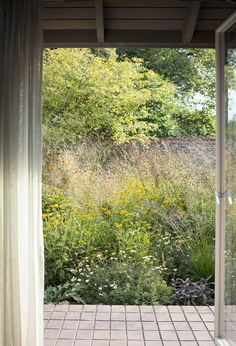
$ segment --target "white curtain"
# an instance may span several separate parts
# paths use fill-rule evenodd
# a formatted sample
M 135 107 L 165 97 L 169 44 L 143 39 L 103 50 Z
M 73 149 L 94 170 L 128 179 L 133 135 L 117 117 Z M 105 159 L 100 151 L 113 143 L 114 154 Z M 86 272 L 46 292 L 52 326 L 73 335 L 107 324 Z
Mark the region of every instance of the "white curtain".
M 43 243 L 41 221 L 41 140 L 40 134 L 41 122 L 41 39 L 40 16 L 40 0 L 0 0 L 0 346 L 43 346 Z

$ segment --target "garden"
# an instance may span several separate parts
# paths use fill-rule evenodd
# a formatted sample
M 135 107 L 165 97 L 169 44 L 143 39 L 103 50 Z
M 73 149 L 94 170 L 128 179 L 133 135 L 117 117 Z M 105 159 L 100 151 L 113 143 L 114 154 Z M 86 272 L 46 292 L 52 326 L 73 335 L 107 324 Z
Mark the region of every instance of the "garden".
M 45 49 L 44 61 L 43 134 L 44 138 L 43 157 L 43 216 L 45 259 L 45 303 L 114 304 L 164 304 L 201 305 L 212 304 L 214 300 L 214 239 L 215 217 L 214 193 L 215 147 L 215 122 L 212 96 L 214 92 L 214 55 L 211 50 L 111 49 Z M 187 74 L 181 73 L 181 67 L 186 66 Z M 181 65 L 174 70 L 173 65 L 178 61 Z

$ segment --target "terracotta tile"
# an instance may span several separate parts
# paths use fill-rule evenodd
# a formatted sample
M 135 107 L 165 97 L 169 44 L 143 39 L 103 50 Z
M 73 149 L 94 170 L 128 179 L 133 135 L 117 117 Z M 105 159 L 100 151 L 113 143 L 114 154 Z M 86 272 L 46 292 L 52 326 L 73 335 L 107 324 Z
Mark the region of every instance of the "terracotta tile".
M 96 340 L 98 339 L 101 340 L 99 339 L 104 340 L 108 340 L 110 337 L 110 330 L 94 330 L 94 332 L 93 339 Z
M 126 332 L 127 331 L 111 330 L 111 340 L 126 340 L 127 337 Z
M 59 336 L 59 339 L 73 339 L 75 338 L 76 330 L 74 330 L 62 329 Z
M 144 331 L 144 339 L 147 340 L 160 340 L 160 335 L 158 331 Z

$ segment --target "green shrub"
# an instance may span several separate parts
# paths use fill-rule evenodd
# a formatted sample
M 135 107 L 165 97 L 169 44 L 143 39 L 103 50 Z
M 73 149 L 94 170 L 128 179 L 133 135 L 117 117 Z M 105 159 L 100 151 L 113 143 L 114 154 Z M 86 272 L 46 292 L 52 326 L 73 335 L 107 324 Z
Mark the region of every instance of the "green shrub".
M 214 278 L 214 228 L 213 165 L 205 161 L 205 153 L 198 153 L 198 165 L 193 161 L 191 155 L 180 154 L 169 148 L 160 150 L 138 145 L 108 148 L 100 146 L 92 150 L 100 152 L 97 163 L 87 144 L 73 152 L 62 152 L 55 165 L 51 169 L 50 185 L 55 185 L 54 189 L 44 186 L 43 201 L 44 234 L 45 242 L 45 287 L 52 286 L 61 292 L 67 282 L 69 291 L 73 286 L 73 280 L 81 280 L 78 289 L 78 296 L 88 303 L 104 303 L 129 304 L 155 302 L 161 302 L 157 292 L 162 287 L 163 279 L 170 287 L 172 278 L 190 278 L 196 281 L 210 276 Z M 104 280 L 110 281 L 115 271 L 119 285 L 115 291 L 109 287 L 100 296 L 98 290 Z M 87 276 L 86 267 L 93 273 L 88 283 L 78 273 L 81 264 Z M 68 177 L 63 182 L 66 193 L 61 190 L 62 182 L 58 177 Z

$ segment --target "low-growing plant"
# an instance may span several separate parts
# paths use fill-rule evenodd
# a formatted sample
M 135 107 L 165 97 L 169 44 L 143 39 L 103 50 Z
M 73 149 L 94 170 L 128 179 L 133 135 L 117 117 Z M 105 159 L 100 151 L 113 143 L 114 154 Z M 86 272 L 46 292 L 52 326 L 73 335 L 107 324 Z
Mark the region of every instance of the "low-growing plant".
M 173 304 L 180 305 L 209 305 L 213 304 L 214 300 L 214 288 L 213 290 L 214 285 L 211 280 L 211 278 L 202 279 L 196 282 L 195 282 L 188 278 L 186 279 L 177 278 L 172 280 L 173 294 Z
M 80 293 L 80 285 L 73 282 L 66 282 L 65 284 L 56 286 L 57 287 L 49 286 L 45 289 L 44 302 L 46 304 L 60 304 L 58 303 L 64 304 L 75 303 L 80 304 L 84 304 L 84 302 L 82 298 L 81 300 Z
M 55 287 L 68 283 L 73 287 L 72 278 L 81 283 L 79 295 L 86 302 L 97 303 L 112 302 L 118 304 L 136 302 L 144 303 L 160 301 L 156 292 L 165 286 L 157 284 L 165 281 L 170 288 L 172 278 L 191 279 L 194 283 L 208 276 L 214 277 L 214 231 L 213 164 L 209 163 L 206 151 L 196 153 L 196 163 L 192 152 L 188 154 L 170 147 L 146 146 L 139 144 L 133 144 L 118 146 L 91 143 L 91 149 L 88 143 L 69 153 L 62 152 L 50 169 L 50 179 L 43 189 L 43 210 L 45 249 L 45 285 Z M 107 287 L 103 294 L 98 291 L 98 287 L 103 287 L 101 279 L 110 281 L 115 271 L 119 280 L 123 279 L 123 283 L 115 290 Z M 146 298 L 144 292 L 144 285 L 148 291 Z M 78 269 L 83 269 L 83 275 L 78 273 Z M 89 267 L 92 276 L 86 271 Z

